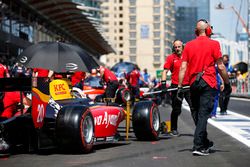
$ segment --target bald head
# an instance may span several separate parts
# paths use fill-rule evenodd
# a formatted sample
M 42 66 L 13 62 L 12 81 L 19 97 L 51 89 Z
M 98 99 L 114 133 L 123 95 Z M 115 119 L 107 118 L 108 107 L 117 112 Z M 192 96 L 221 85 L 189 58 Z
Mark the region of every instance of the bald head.
M 199 21 L 198 21 L 196 26 L 196 30 L 200 36 L 206 36 L 205 30 L 208 26 L 208 23 L 204 22 L 206 21 L 201 20 Z

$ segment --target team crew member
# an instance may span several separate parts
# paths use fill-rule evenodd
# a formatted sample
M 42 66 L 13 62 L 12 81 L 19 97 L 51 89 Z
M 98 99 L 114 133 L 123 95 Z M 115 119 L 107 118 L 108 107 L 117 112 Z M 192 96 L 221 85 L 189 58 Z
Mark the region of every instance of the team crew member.
M 139 71 L 137 66 L 135 66 L 133 70 L 129 75 L 129 83 L 131 87 L 133 95 L 138 99 L 140 94 L 139 85 L 139 78 L 142 81 L 144 81 L 140 74 L 140 71 Z
M 171 71 L 172 75 L 171 80 L 171 88 L 177 88 L 178 86 L 178 79 L 179 71 L 181 63 L 181 59 L 183 48 L 184 47 L 182 41 L 176 39 L 173 43 L 173 53 L 167 56 L 166 61 L 164 65 L 164 69 L 162 75 L 162 82 L 161 80 L 163 92 L 165 89 L 166 91 L 166 80 L 168 71 Z M 179 100 L 177 97 L 177 91 L 172 91 L 171 94 L 172 103 L 171 122 L 171 130 L 170 134 L 173 136 L 177 136 L 179 135 L 178 128 L 178 117 L 181 113 L 181 108 L 182 104 L 183 96 Z M 183 94 L 190 107 L 192 114 L 193 109 L 191 104 L 190 95 L 190 91 L 185 91 L 184 94 Z M 189 80 L 187 75 L 186 74 L 183 83 L 185 86 L 189 85 Z
M 0 116 L 0 120 L 3 120 L 8 119 L 12 117 L 16 114 L 20 114 L 20 112 L 15 112 L 18 111 L 17 107 L 18 105 L 21 101 L 21 96 L 19 91 L 15 91 L 17 92 L 5 92 L 2 94 L 1 95 L 0 104 L 1 102 Z M 6 141 L 3 136 L 3 130 L 1 127 L 1 122 L 0 125 L 0 156 L 3 155 L 4 155 L 9 152 L 9 145 Z M 23 105 L 30 106 L 31 106 L 31 100 L 25 96 L 23 95 L 22 94 L 23 100 Z
M 86 76 L 86 73 L 81 71 L 79 71 L 75 72 L 71 77 L 71 80 L 72 86 L 77 87 L 81 89 L 83 89 L 83 83 Z
M 38 68 L 34 68 L 33 71 L 33 76 L 36 77 L 49 77 L 49 78 L 53 75 L 53 71 L 48 70 L 46 69 Z
M 102 66 L 99 67 L 100 75 L 105 83 L 107 84 L 107 86 L 105 90 L 105 97 L 108 98 L 114 98 L 115 96 L 116 90 L 117 90 L 119 85 L 118 80 L 114 73 L 107 68 Z
M 4 92 L 3 99 L 2 98 L 3 108 L 1 110 L 0 118 L 10 118 L 14 116 L 15 112 L 16 110 L 17 112 L 17 107 L 20 102 L 21 104 L 21 95 L 19 91 L 14 91 L 16 92 Z M 22 98 L 23 105 L 30 106 L 31 106 L 31 100 L 28 98 L 23 94 L 22 93 L 23 100 Z
M 219 42 L 216 41 L 209 38 L 212 32 L 211 28 L 207 21 L 202 19 L 197 22 L 196 27 L 196 31 L 197 38 L 187 43 L 184 49 L 182 56 L 182 62 L 179 75 L 178 93 L 181 91 L 183 83 L 184 76 L 187 69 L 190 78 L 191 92 L 191 101 L 197 116 L 197 123 L 194 135 L 193 155 L 209 155 L 209 151 L 214 142 L 209 141 L 207 137 L 207 121 L 213 109 L 214 101 L 216 94 L 217 84 L 216 79 L 216 75 L 215 64 L 217 64 L 218 70 L 220 74 L 224 81 L 225 88 L 229 94 L 231 92 L 231 88 L 227 72 L 222 60 Z
M 10 77 L 7 67 L 0 63 L 0 78 Z
M 227 113 L 227 108 L 229 103 L 230 97 L 231 96 L 226 93 L 228 92 L 222 91 L 219 98 L 220 114 L 222 115 L 226 115 Z M 223 55 L 223 62 L 227 70 L 229 76 L 230 74 L 231 76 L 231 72 L 233 72 L 233 68 L 229 62 L 229 56 L 227 55 Z

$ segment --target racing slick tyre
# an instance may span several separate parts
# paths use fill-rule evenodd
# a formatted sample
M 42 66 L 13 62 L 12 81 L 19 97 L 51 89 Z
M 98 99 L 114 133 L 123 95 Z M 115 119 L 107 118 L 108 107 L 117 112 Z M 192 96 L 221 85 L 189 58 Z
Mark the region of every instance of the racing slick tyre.
M 58 114 L 56 125 L 56 133 L 57 143 L 59 147 L 59 149 L 68 150 L 72 150 L 79 151 L 85 153 L 91 152 L 93 147 L 94 139 L 94 120 L 92 115 L 88 107 L 84 106 L 78 106 L 74 105 L 76 106 L 66 106 L 61 109 Z
M 129 102 L 132 98 L 132 95 L 129 89 L 123 88 L 121 88 L 117 90 L 116 97 L 116 103 L 121 104 L 125 104 L 125 106 L 128 100 Z
M 135 135 L 136 136 L 138 140 L 147 140 L 152 141 L 157 140 L 159 139 L 160 127 L 160 115 L 159 110 L 155 103 L 151 101 L 143 101 L 136 103 L 132 115 L 132 124 Z

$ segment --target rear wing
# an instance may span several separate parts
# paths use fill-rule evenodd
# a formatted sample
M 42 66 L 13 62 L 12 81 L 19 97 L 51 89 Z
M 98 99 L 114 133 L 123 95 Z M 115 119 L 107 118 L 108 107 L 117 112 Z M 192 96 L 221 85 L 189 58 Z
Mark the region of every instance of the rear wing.
M 0 78 L 0 92 L 4 92 L 19 91 L 31 91 L 32 89 L 32 79 L 30 78 Z

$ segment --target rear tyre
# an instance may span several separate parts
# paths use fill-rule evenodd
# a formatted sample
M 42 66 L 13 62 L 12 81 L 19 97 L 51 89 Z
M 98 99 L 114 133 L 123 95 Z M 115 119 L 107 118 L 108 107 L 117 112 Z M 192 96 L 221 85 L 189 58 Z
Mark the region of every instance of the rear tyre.
M 116 103 L 121 104 L 122 104 L 126 105 L 127 101 L 130 101 L 132 97 L 130 90 L 126 88 L 121 88 L 117 91 L 116 96 Z
M 160 115 L 158 107 L 156 106 L 154 102 L 150 101 L 143 101 L 136 103 L 135 107 L 133 111 L 132 118 L 132 122 L 134 133 L 138 140 L 147 140 L 152 141 L 157 140 L 159 139 L 160 127 Z
M 62 108 L 58 114 L 56 125 L 56 136 L 58 145 L 60 149 L 67 150 L 73 150 L 82 152 L 87 153 L 92 151 L 94 140 L 94 120 L 92 115 L 88 107 L 84 106 L 66 106 Z

